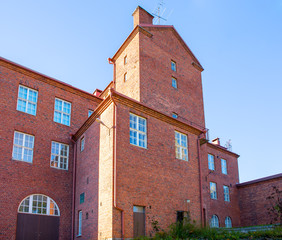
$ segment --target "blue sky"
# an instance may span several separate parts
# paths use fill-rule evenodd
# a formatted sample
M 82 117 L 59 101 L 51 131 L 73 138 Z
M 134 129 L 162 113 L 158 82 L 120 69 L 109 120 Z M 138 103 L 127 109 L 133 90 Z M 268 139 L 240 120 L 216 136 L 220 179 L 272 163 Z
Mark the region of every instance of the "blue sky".
M 282 0 L 235 0 L 230 1 L 222 0 L 164 0 L 163 15 L 168 20 L 160 24 L 173 25 L 199 60 L 205 69 L 202 75 L 205 107 L 206 125 L 210 130 L 210 139 L 220 137 L 222 145 L 231 138 L 233 151 L 240 155 L 239 162 L 240 181 L 242 182 L 282 172 L 281 142 L 282 128 Z M 47 0 L 10 0 L 1 2 L 0 15 L 0 56 L 92 93 L 96 88 L 104 89 L 113 78 L 112 65 L 108 65 L 108 57 L 112 57 L 133 28 L 132 13 L 138 4 L 150 12 L 155 12 L 159 0 L 118 0 L 99 1 L 93 0 Z

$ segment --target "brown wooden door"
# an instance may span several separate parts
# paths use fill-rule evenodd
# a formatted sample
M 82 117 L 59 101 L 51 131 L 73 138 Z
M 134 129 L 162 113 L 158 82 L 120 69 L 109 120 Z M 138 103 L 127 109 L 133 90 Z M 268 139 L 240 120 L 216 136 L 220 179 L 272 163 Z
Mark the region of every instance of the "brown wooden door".
M 18 213 L 17 222 L 16 240 L 58 240 L 59 238 L 59 218 L 58 216 L 54 216 L 40 215 L 32 214 Z
M 145 235 L 145 208 L 143 207 L 138 206 L 134 206 L 133 211 L 134 230 L 134 237 L 146 236 Z

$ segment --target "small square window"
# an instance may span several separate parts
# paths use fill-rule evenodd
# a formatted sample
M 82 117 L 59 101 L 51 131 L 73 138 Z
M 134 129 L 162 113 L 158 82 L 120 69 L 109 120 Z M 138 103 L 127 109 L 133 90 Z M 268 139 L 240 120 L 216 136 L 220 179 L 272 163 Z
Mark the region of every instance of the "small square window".
M 85 193 L 81 193 L 80 196 L 80 204 L 84 203 L 85 199 Z
M 210 170 L 214 171 L 215 170 L 214 159 L 214 155 L 208 154 L 208 164 L 209 170 Z
M 173 118 L 177 119 L 178 118 L 178 114 L 174 113 L 172 115 Z
M 127 56 L 125 56 L 124 59 L 124 65 L 128 64 L 127 63 Z
M 178 88 L 177 85 L 177 79 L 173 77 L 172 78 L 172 88 L 173 86 L 176 90 Z
M 26 162 L 32 163 L 33 159 L 34 138 L 34 136 L 26 134 L 19 132 L 14 132 L 14 137 L 13 152 L 12 159 Z
M 71 110 L 71 103 L 67 102 L 63 100 L 59 99 L 56 98 L 55 101 L 54 117 L 54 121 L 65 125 L 70 126 Z
M 176 62 L 172 60 L 171 61 L 171 69 L 176 72 Z
M 85 143 L 85 138 L 83 138 L 85 137 L 81 138 L 81 151 L 85 150 L 84 149 Z
M 88 117 L 90 117 L 94 111 L 92 110 L 88 110 Z
M 36 115 L 37 103 L 38 92 L 34 90 L 20 85 L 19 88 L 18 93 L 17 106 L 17 110 L 20 111 L 33 115 Z
M 127 73 L 125 73 L 124 76 L 124 82 L 128 81 L 127 80 Z

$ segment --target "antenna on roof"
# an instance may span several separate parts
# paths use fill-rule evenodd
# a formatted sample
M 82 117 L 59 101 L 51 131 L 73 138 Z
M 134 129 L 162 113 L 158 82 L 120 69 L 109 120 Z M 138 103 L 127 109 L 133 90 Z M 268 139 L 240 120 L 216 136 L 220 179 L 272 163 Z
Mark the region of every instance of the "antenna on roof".
M 232 147 L 231 140 L 230 138 L 229 141 L 226 142 L 225 147 L 226 148 L 228 149 L 226 150 L 232 151 Z
M 156 24 L 160 25 L 160 21 L 161 19 L 166 21 L 168 20 L 162 17 L 163 15 L 166 10 L 166 8 L 164 8 L 164 2 L 163 0 L 159 0 L 157 9 L 151 14 L 153 15 L 157 18 L 155 19 L 154 20 L 154 24 L 158 23 Z

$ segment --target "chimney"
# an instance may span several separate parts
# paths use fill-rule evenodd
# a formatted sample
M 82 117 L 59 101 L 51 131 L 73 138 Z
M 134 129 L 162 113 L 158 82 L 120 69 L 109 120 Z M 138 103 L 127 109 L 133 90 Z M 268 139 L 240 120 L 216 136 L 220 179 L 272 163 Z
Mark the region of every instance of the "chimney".
M 215 145 L 219 145 L 220 147 L 220 139 L 218 138 L 214 139 L 213 138 L 212 143 Z
M 154 16 L 152 15 L 142 8 L 143 7 L 138 6 L 135 10 L 132 15 L 133 17 L 134 24 L 134 28 L 138 25 L 144 24 L 148 24 L 152 25 L 153 24 L 152 20 L 153 21 Z

